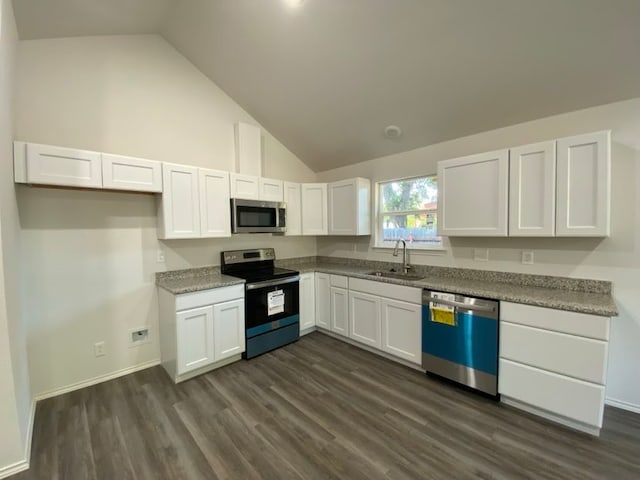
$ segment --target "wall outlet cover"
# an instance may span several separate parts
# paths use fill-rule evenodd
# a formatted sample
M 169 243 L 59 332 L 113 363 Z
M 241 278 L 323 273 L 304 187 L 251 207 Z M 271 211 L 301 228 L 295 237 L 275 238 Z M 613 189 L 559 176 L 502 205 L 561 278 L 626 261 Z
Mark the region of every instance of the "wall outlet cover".
M 96 357 L 106 356 L 106 346 L 104 341 L 99 341 L 101 342 L 96 342 L 94 345 L 94 353 Z
M 522 251 L 521 263 L 530 265 L 534 263 L 534 252 L 532 251 Z

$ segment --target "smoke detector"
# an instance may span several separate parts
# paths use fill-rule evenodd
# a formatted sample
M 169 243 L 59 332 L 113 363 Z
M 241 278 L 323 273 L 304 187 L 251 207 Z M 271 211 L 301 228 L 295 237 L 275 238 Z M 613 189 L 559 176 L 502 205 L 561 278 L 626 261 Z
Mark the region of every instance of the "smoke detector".
M 384 130 L 384 134 L 386 138 L 392 139 L 396 139 L 402 136 L 402 131 L 399 126 L 393 125 L 388 125 Z

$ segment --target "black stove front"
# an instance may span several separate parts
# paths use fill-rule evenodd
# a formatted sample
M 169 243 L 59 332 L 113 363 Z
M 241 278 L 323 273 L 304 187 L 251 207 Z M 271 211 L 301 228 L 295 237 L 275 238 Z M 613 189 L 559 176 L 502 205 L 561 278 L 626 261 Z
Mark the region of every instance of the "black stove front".
M 275 254 L 273 248 L 263 249 L 227 251 L 221 253 L 221 270 L 223 274 L 245 279 L 245 317 L 246 351 L 242 356 L 249 359 L 299 339 L 299 272 L 275 267 Z

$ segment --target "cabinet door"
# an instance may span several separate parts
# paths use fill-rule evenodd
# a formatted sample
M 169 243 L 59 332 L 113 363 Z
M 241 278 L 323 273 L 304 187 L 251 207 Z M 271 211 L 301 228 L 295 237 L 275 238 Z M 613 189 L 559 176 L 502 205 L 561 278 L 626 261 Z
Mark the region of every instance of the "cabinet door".
M 345 336 L 349 336 L 349 312 L 348 291 L 349 290 L 337 287 L 330 287 L 330 320 L 331 324 L 330 329 L 335 333 Z
M 311 328 L 316 325 L 315 314 L 315 273 L 305 273 L 300 275 L 299 289 L 300 321 L 300 332 Z
M 610 232 L 610 192 L 611 188 L 610 159 L 610 131 L 604 131 L 561 139 L 557 141 L 557 189 L 556 236 L 608 236 Z
M 37 184 L 70 186 L 92 188 L 102 188 L 102 179 L 101 156 L 99 152 L 88 151 L 52 146 L 27 143 L 26 148 L 27 182 Z
M 312 184 L 302 184 L 302 235 L 327 235 L 328 231 L 327 200 L 327 183 L 314 183 Z
M 259 177 L 248 175 L 243 175 L 235 173 L 230 173 L 230 192 L 231 198 L 237 198 L 255 200 L 259 200 Z
M 229 176 L 228 172 L 205 169 L 199 169 L 199 184 L 201 233 L 201 237 L 231 237 L 231 232 L 230 211 Z
M 300 183 L 284 182 L 283 189 L 284 197 L 284 201 L 286 204 L 286 230 L 285 235 L 289 236 L 302 234 L 302 216 L 301 193 Z
M 176 317 L 177 339 L 177 373 L 180 375 L 195 369 L 205 366 L 214 362 L 214 350 L 213 321 L 214 315 L 212 306 L 206 306 L 177 312 Z
M 508 149 L 438 162 L 438 234 L 446 236 L 507 236 L 508 204 Z
M 381 303 L 382 331 L 382 347 L 383 351 L 411 362 L 419 365 L 421 364 L 422 338 L 422 327 L 421 323 L 422 311 L 422 305 L 382 298 Z
M 381 348 L 381 330 L 380 307 L 380 298 L 374 295 L 364 293 L 349 291 L 350 322 L 349 337 L 354 340 L 376 348 Z
M 158 230 L 159 238 L 167 239 L 188 238 L 196 238 L 200 236 L 200 206 L 198 190 L 198 168 L 167 163 L 163 163 L 163 191 L 160 203 L 159 228 Z
M 239 354 L 245 351 L 245 329 L 244 306 L 244 299 L 238 299 L 230 301 L 216 304 L 213 307 L 213 330 L 214 352 L 214 360 L 217 361 Z
M 330 297 L 330 275 L 323 273 L 315 273 L 315 299 L 316 325 L 330 330 L 330 306 L 331 302 Z
M 556 150 L 554 140 L 510 149 L 509 169 L 510 173 L 509 189 L 509 236 L 555 236 L 555 198 Z
M 267 201 L 282 202 L 284 197 L 283 194 L 283 181 L 279 180 L 264 178 L 259 178 L 259 187 L 260 191 L 259 196 L 261 200 Z
M 102 175 L 104 188 L 133 191 L 162 192 L 162 164 L 157 161 L 102 153 Z
M 331 235 L 356 235 L 357 231 L 357 200 L 356 189 L 357 187 L 355 179 L 348 180 L 330 183 L 328 185 L 328 233 Z
M 370 216 L 370 180 L 363 178 L 355 178 L 328 184 L 328 233 L 331 235 L 371 235 L 370 225 L 371 223 Z

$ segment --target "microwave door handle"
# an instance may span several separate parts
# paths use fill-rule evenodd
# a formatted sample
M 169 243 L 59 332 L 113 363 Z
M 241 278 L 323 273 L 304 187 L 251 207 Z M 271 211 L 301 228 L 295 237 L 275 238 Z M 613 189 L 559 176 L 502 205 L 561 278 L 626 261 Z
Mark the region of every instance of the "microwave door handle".
M 258 282 L 252 283 L 246 283 L 246 290 L 251 290 L 266 287 L 272 286 L 276 286 L 289 283 L 298 282 L 301 276 L 297 275 L 296 276 L 283 278 L 284 279 L 277 279 Z

